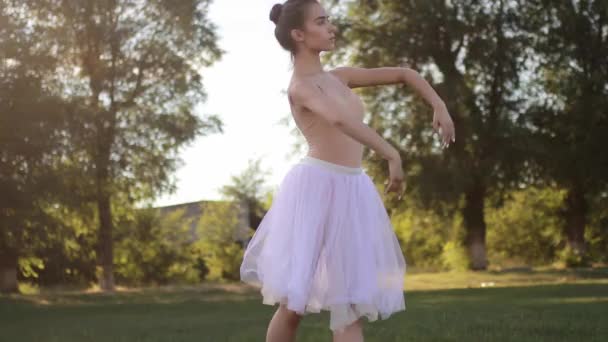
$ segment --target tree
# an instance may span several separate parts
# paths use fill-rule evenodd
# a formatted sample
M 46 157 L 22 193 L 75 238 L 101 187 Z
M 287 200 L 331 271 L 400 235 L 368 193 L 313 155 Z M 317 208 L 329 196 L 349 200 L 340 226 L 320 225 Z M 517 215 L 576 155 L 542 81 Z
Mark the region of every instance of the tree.
M 529 41 L 520 28 L 522 18 L 518 15 L 519 7 L 518 2 L 461 0 L 457 1 L 431 0 L 385 1 L 350 2 L 337 8 L 341 37 L 349 46 L 332 55 L 330 60 L 337 65 L 342 63 L 370 67 L 404 65 L 420 71 L 432 84 L 445 101 L 456 127 L 456 141 L 445 154 L 441 152 L 431 130 L 429 108 L 403 87 L 370 88 L 361 91 L 370 109 L 369 123 L 394 144 L 401 152 L 408 184 L 428 206 L 444 207 L 438 203 L 453 203 L 454 209 L 461 213 L 465 230 L 464 242 L 468 250 L 472 269 L 487 269 L 486 246 L 486 224 L 484 216 L 484 203 L 489 193 L 501 193 L 521 180 L 521 171 L 524 160 L 527 132 L 518 122 L 523 110 L 523 94 L 518 91 L 521 80 L 521 70 L 527 58 L 525 53 Z M 386 175 L 386 165 L 375 156 L 371 156 L 369 171 L 374 174 Z
M 49 241 L 53 230 L 57 230 L 58 222 L 45 212 L 44 208 L 59 197 L 61 190 L 57 186 L 59 175 L 59 158 L 64 152 L 61 133 L 64 129 L 66 105 L 61 99 L 49 93 L 45 87 L 44 78 L 54 70 L 55 60 L 48 53 L 44 42 L 39 43 L 34 38 L 38 31 L 28 27 L 26 22 L 18 19 L 6 1 L 1 1 L 0 8 L 0 191 L 0 275 L 0 292 L 13 292 L 18 290 L 18 265 L 19 257 L 31 254 L 34 248 Z
M 118 222 L 116 228 L 118 240 L 116 244 L 116 274 L 122 282 L 139 285 L 144 284 L 193 283 L 200 281 L 200 274 L 196 267 L 198 256 L 195 249 L 195 237 L 191 228 L 193 219 L 186 216 L 184 208 L 165 213 L 161 213 L 157 208 L 143 208 L 135 211 L 130 211 L 128 215 Z
M 199 220 L 197 227 L 197 234 L 199 238 L 195 244 L 208 269 L 207 279 L 212 280 L 239 280 L 239 269 L 242 261 L 244 250 L 242 245 L 237 241 L 235 237 L 241 223 L 238 213 L 238 204 L 234 202 L 219 201 L 217 202 L 208 202 L 203 209 L 203 214 Z
M 78 114 L 71 117 L 69 136 L 74 150 L 71 157 L 74 164 L 83 166 L 78 183 L 88 191 L 83 194 L 83 200 L 96 202 L 99 222 L 97 257 L 103 272 L 99 280 L 101 289 L 110 290 L 114 288 L 113 265 L 113 231 L 114 227 L 113 198 L 119 194 L 124 194 L 130 204 L 148 200 L 160 193 L 173 190 L 175 185 L 170 176 L 179 164 L 178 149 L 193 140 L 197 135 L 221 132 L 221 122 L 217 116 L 198 117 L 193 112 L 194 105 L 205 100 L 206 95 L 202 85 L 201 69 L 217 60 L 223 52 L 216 45 L 215 27 L 207 18 L 209 0 L 188 0 L 177 3 L 166 0 L 110 0 L 88 1 L 66 0 L 27 0 L 25 13 L 32 24 L 45 27 L 44 33 L 37 39 L 53 43 L 52 50 L 63 61 L 51 83 L 57 93 L 65 97 L 78 108 Z
M 252 229 L 256 229 L 268 209 L 265 206 L 265 200 L 271 190 L 265 188 L 266 178 L 269 174 L 268 170 L 264 171 L 261 167 L 261 159 L 249 160 L 247 168 L 240 174 L 231 176 L 231 182 L 221 187 L 220 192 L 226 199 L 243 205 L 247 212 L 246 215 Z
M 525 10 L 529 19 L 526 28 L 534 39 L 534 51 L 538 58 L 534 71 L 537 93 L 527 116 L 527 123 L 532 127 L 536 143 L 532 145 L 536 164 L 540 166 L 539 172 L 544 179 L 554 182 L 567 191 L 562 211 L 564 239 L 569 249 L 580 263 L 586 263 L 588 248 L 584 230 L 589 225 L 591 204 L 608 191 L 608 154 L 605 150 L 606 143 L 604 136 L 608 128 L 608 30 L 608 3 L 604 1 L 548 1 L 540 0 L 526 2 Z

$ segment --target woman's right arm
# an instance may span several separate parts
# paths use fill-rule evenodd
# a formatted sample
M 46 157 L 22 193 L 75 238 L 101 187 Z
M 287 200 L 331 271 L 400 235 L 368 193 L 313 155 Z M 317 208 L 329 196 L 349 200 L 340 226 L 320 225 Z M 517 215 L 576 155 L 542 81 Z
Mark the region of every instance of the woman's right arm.
M 343 106 L 318 89 L 314 84 L 301 82 L 291 87 L 289 94 L 295 103 L 306 108 L 312 112 L 320 116 L 349 136 L 362 144 L 366 145 L 387 160 L 391 160 L 398 159 L 400 162 L 400 156 L 397 149 L 380 136 L 376 131 L 344 110 Z
M 323 118 L 349 136 L 362 144 L 366 145 L 379 154 L 388 161 L 389 173 L 389 177 L 384 192 L 400 192 L 399 198 L 400 200 L 405 189 L 401 190 L 404 178 L 401 158 L 398 150 L 381 137 L 376 131 L 361 121 L 344 111 L 344 107 L 328 96 L 315 86 L 308 83 L 301 83 L 291 87 L 289 95 L 295 103 L 304 107 Z

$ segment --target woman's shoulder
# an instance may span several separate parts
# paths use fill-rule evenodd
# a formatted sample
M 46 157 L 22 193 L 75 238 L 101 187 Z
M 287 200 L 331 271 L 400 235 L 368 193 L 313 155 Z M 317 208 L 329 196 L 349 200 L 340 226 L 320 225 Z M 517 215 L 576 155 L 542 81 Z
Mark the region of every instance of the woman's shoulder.
M 314 96 L 316 91 L 315 88 L 315 82 L 309 79 L 302 78 L 300 79 L 292 79 L 288 87 L 287 92 L 289 98 L 292 103 L 294 99 L 301 100 L 305 99 L 310 96 Z
M 291 80 L 287 90 L 288 95 L 294 97 L 304 97 L 318 95 L 319 92 L 324 92 L 323 87 L 329 86 L 332 87 L 333 80 L 330 80 L 317 77 L 313 77 L 295 78 L 294 76 Z M 347 82 L 345 76 L 339 68 L 331 69 L 323 73 L 325 77 L 336 79 L 346 86 Z
M 340 80 L 345 86 L 348 86 L 348 79 L 346 73 L 349 67 L 344 66 L 340 66 L 333 69 L 328 70 L 328 73 Z

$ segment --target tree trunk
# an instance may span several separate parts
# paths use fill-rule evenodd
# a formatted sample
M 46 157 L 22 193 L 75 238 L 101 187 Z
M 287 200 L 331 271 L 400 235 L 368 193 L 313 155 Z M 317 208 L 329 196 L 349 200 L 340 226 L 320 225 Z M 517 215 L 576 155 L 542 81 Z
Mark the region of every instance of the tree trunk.
M 18 283 L 17 279 L 18 265 L 18 254 L 16 250 L 10 249 L 0 250 L 0 293 L 18 293 Z
M 98 199 L 99 224 L 98 245 L 98 249 L 99 253 L 98 258 L 98 263 L 101 267 L 102 273 L 99 277 L 99 282 L 100 288 L 104 291 L 114 291 L 113 263 L 112 218 L 109 196 L 102 194 Z
M 487 269 L 486 249 L 486 225 L 484 215 L 484 206 L 485 190 L 482 184 L 474 183 L 465 193 L 465 206 L 463 210 L 463 216 L 466 233 L 465 238 L 465 244 L 468 250 L 470 261 L 470 268 L 473 270 L 483 270 Z
M 565 233 L 567 241 L 567 244 L 577 256 L 585 256 L 587 249 L 586 242 L 584 236 L 588 206 L 582 187 L 575 184 L 568 191 L 565 202 L 566 207 L 565 210 L 566 217 L 565 224 Z

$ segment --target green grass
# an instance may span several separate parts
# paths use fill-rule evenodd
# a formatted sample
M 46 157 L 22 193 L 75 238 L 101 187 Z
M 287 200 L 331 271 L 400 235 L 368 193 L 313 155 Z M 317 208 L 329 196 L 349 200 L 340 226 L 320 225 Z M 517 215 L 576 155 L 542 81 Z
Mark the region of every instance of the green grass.
M 410 274 L 406 286 L 406 311 L 398 313 L 388 319 L 365 324 L 366 341 L 605 341 L 608 337 L 608 268 L 569 271 L 551 270 L 529 270 L 502 272 Z M 264 341 L 265 328 L 274 310 L 271 306 L 262 305 L 257 291 L 240 285 L 206 285 L 192 287 L 175 287 L 121 291 L 111 294 L 70 291 L 44 291 L 35 295 L 0 296 L 0 341 L 48 342 L 95 341 L 147 341 Z M 298 341 L 331 341 L 326 312 L 322 314 L 305 316 L 299 331 Z M 480 282 L 494 282 L 494 287 L 479 288 Z M 457 286 L 462 288 L 436 289 L 443 285 Z
M 521 267 L 502 270 L 493 270 L 482 272 L 428 272 L 418 273 L 414 270 L 408 270 L 406 278 L 406 290 L 420 290 L 443 289 L 491 287 L 542 285 L 573 284 L 596 283 L 603 283 L 608 284 L 608 267 L 583 268 L 561 269 L 546 267 L 529 268 L 527 267 Z

